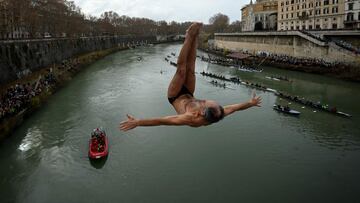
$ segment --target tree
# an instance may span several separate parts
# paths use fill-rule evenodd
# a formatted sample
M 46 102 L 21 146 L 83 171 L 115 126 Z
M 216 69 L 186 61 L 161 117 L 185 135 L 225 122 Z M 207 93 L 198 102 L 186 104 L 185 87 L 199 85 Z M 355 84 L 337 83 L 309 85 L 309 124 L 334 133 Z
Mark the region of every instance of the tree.
M 232 23 L 225 29 L 225 32 L 241 32 L 241 21 L 236 21 Z
M 79 7 L 72 0 L 0 0 L 2 10 L 0 21 L 1 26 L 0 35 L 18 38 L 23 38 L 25 34 L 29 33 L 30 37 L 39 37 L 49 32 L 52 37 L 59 37 L 66 36 L 70 37 L 91 36 L 101 35 L 105 33 L 112 35 L 151 35 L 160 34 L 165 35 L 184 34 L 191 22 L 180 23 L 174 22 L 169 23 L 165 21 L 156 21 L 146 18 L 131 17 L 123 15 L 121 16 L 113 11 L 108 11 L 101 14 L 100 18 L 88 15 L 84 15 Z
M 224 32 L 225 28 L 228 27 L 229 23 L 229 17 L 226 15 L 219 13 L 217 14 L 216 14 L 209 19 L 209 23 L 211 27 L 212 32 Z

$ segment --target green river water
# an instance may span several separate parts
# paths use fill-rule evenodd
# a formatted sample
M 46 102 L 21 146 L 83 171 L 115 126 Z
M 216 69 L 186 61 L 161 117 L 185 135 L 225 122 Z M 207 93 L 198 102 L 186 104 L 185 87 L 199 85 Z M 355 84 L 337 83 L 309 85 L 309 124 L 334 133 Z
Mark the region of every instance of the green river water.
M 265 67 L 263 73 L 250 73 L 197 61 L 197 72 L 206 71 L 260 83 L 272 88 L 336 106 L 339 110 L 352 114 L 353 118 L 349 119 L 318 111 L 292 103 L 290 107 L 303 113 L 298 118 L 278 113 L 272 109 L 273 103 L 288 104 L 287 100 L 282 100 L 270 92 L 255 91 L 263 98 L 263 106 L 236 113 L 216 124 L 201 128 L 179 127 L 158 127 L 140 128 L 124 133 L 117 128 L 120 121 L 124 120 L 127 113 L 139 118 L 170 115 L 176 113 L 166 99 L 167 87 L 176 69 L 163 59 L 172 52 L 180 52 L 181 44 L 167 44 L 122 51 L 108 56 L 84 69 L 74 79 L 52 96 L 48 102 L 21 125 L 12 136 L 0 144 L 0 202 L 62 203 L 99 202 L 303 202 L 360 202 L 360 84 L 348 82 L 322 76 Z M 196 97 L 216 100 L 222 105 L 248 101 L 253 90 L 246 86 L 231 84 L 231 88 L 225 89 L 216 87 L 209 83 L 210 79 L 197 74 Z M 98 162 L 90 162 L 87 156 L 89 139 L 92 129 L 101 125 L 109 135 L 110 151 L 108 159 Z M 270 75 L 282 75 L 293 79 L 292 83 L 269 80 L 264 77 Z M 143 57 L 142 61 L 136 60 L 139 56 Z

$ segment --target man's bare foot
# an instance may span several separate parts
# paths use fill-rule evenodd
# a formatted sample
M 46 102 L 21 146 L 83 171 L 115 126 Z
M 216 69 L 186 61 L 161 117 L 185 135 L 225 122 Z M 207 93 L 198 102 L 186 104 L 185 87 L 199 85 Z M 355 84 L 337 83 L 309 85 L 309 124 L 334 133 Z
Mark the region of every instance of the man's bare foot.
M 188 29 L 186 34 L 190 36 L 191 37 L 196 37 L 198 35 L 203 24 L 198 22 L 194 22 Z

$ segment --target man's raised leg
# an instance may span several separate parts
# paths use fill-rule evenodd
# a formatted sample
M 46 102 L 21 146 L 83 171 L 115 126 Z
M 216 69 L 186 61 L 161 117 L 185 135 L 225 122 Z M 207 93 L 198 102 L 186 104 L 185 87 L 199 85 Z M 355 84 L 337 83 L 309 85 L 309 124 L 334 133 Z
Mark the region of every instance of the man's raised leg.
M 196 55 L 197 46 L 198 40 L 198 36 L 196 36 L 192 44 L 191 49 L 187 58 L 187 67 L 186 74 L 185 87 L 193 94 L 194 94 L 196 81 L 195 71 Z
M 185 41 L 178 57 L 177 66 L 177 70 L 172 80 L 169 85 L 168 90 L 168 98 L 174 97 L 177 96 L 180 91 L 185 83 L 187 74 L 187 65 L 189 53 L 195 40 L 196 35 L 197 31 L 196 32 L 197 27 L 195 23 L 189 27 L 185 40 Z

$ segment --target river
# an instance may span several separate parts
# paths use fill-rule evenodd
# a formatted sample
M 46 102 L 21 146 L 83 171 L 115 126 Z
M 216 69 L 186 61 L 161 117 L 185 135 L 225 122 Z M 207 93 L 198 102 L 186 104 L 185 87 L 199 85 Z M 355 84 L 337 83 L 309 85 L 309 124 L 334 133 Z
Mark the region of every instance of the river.
M 12 136 L 0 144 L 0 185 L 1 202 L 77 202 L 274 202 L 359 202 L 360 159 L 360 84 L 317 75 L 265 67 L 263 73 L 250 73 L 197 61 L 197 72 L 206 71 L 257 82 L 278 90 L 335 106 L 340 110 L 354 115 L 350 119 L 312 110 L 293 103 L 289 106 L 302 112 L 299 118 L 278 113 L 272 109 L 273 103 L 288 104 L 288 101 L 279 98 L 270 92 L 255 91 L 263 98 L 263 106 L 236 113 L 216 124 L 201 128 L 179 127 L 157 127 L 139 128 L 125 133 L 118 130 L 118 123 L 124 119 L 127 113 L 139 118 L 170 115 L 175 113 L 166 98 L 167 86 L 176 70 L 163 59 L 172 52 L 180 52 L 181 44 L 168 44 L 122 51 L 108 56 L 87 67 L 55 94 L 14 132 Z M 222 105 L 248 101 L 253 90 L 246 86 L 231 84 L 231 88 L 214 87 L 206 77 L 197 74 L 196 97 L 216 100 Z M 89 139 L 92 128 L 103 126 L 109 136 L 110 150 L 108 158 L 100 162 L 90 162 L 87 156 Z M 271 75 L 282 75 L 293 79 L 292 83 L 265 79 Z M 137 61 L 140 56 L 144 59 Z

